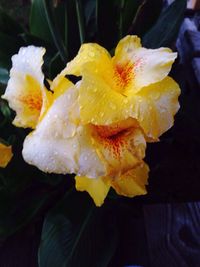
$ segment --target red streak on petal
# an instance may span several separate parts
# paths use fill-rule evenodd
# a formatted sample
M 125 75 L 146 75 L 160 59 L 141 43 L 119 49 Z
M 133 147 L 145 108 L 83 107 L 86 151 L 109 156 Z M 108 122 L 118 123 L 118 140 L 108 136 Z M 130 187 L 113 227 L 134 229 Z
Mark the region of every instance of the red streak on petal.
M 120 159 L 120 158 L 122 151 L 127 144 L 126 138 L 125 137 L 127 133 L 128 129 L 121 128 L 121 127 L 117 125 L 115 126 L 93 126 L 100 142 L 104 147 L 106 149 L 108 149 L 111 154 L 116 158 Z
M 118 85 L 119 85 L 123 88 L 127 86 L 133 78 L 134 76 L 133 69 L 134 65 L 130 62 L 128 62 L 124 64 L 117 64 L 115 68 L 115 73 L 117 80 Z

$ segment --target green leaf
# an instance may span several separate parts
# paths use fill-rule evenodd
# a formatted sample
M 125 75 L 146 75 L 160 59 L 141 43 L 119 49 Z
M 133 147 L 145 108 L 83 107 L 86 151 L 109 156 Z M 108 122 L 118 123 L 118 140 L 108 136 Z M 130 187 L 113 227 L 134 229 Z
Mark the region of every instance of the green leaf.
M 44 223 L 42 233 L 42 238 L 39 250 L 39 267 L 53 267 L 57 266 L 68 267 L 106 267 L 114 253 L 117 245 L 117 238 L 118 238 L 116 226 L 113 215 L 108 208 L 96 208 L 90 199 L 83 193 L 71 192 L 61 201 L 59 205 L 52 210 L 47 216 Z
M 59 28 L 57 24 L 55 8 L 53 6 L 51 1 L 43 0 L 34 0 L 32 4 L 31 14 L 30 19 L 30 28 L 31 34 L 32 34 L 39 38 L 43 39 L 43 40 L 52 44 L 56 47 L 63 61 L 66 62 L 67 60 L 67 53 Z M 64 12 L 63 15 L 64 17 Z
M 48 43 L 53 43 L 53 40 L 46 17 L 44 7 L 45 6 L 41 3 L 44 1 L 38 0 L 33 0 L 32 3 L 30 17 L 30 33 L 35 36 L 43 40 Z
M 183 19 L 184 17 L 184 13 L 186 9 L 186 0 L 177 0 L 171 4 L 167 9 L 162 12 L 157 22 L 156 23 L 144 37 L 143 40 L 143 44 L 145 47 L 152 48 L 157 48 L 163 46 L 170 46 L 170 45 L 176 38 Z
M 22 195 L 21 197 L 14 196 L 10 194 L 7 188 L 7 181 L 6 177 L 1 176 L 1 182 L 2 188 L 0 188 L 0 237 L 4 239 L 11 235 L 23 227 L 35 217 L 35 216 L 41 209 L 45 204 L 49 198 L 49 196 L 47 193 L 34 196 L 27 192 L 25 193 L 26 197 Z
M 0 10 L 0 32 L 2 32 L 8 35 L 16 36 L 23 32 L 23 29 L 20 24 L 8 15 L 1 9 Z
M 24 44 L 23 40 L 19 37 L 11 36 L 4 33 L 0 32 L 0 67 L 2 67 L 6 69 L 9 69 L 11 65 L 11 56 L 18 52 L 19 48 Z
M 129 34 L 135 34 L 141 37 L 154 25 L 158 18 L 162 10 L 163 4 L 163 0 L 143 0 L 141 4 L 140 4 L 138 8 L 135 16 L 129 29 Z M 151 12 L 148 11 L 151 10 Z
M 5 84 L 7 84 L 9 77 L 9 73 L 7 69 L 3 68 L 0 67 L 0 83 Z
M 122 19 L 123 23 L 123 35 L 126 35 L 134 18 L 137 11 L 141 3 L 141 0 L 133 0 L 135 1 L 130 0 L 126 0 L 125 3 L 123 11 Z

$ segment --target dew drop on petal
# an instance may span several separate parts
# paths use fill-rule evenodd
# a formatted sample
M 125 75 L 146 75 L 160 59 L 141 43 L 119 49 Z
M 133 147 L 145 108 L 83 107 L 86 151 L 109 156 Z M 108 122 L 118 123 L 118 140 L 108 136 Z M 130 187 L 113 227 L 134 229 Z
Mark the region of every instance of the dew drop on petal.
M 126 98 L 122 101 L 126 104 L 128 103 L 128 99 Z
M 116 110 L 117 106 L 116 108 L 116 105 L 111 102 L 109 105 L 111 109 Z
M 100 117 L 102 118 L 104 116 L 104 112 L 100 112 Z

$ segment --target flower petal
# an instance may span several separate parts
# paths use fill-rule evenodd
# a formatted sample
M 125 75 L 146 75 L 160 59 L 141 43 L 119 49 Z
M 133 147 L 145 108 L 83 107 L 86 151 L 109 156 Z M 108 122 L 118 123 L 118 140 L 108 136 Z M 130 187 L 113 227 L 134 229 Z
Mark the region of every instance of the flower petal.
M 11 146 L 7 146 L 1 143 L 0 144 L 0 167 L 1 167 L 5 168 L 10 161 L 13 155 L 12 151 L 12 147 Z
M 148 176 L 149 168 L 147 164 L 143 163 L 142 164 L 133 169 L 132 169 L 128 171 L 124 174 L 116 179 L 111 180 L 108 178 L 110 181 L 111 186 L 112 186 L 119 195 L 127 196 L 128 197 L 133 197 L 139 195 L 143 195 L 147 193 L 145 185 L 147 185 Z
M 108 126 L 93 126 L 92 138 L 91 139 L 100 157 L 105 163 L 107 171 L 106 170 L 107 175 L 111 177 L 115 177 L 120 175 L 128 170 L 133 168 L 139 164 L 140 164 L 145 155 L 146 143 L 143 135 L 141 131 L 137 126 L 137 122 L 133 119 L 129 119 L 129 120 L 121 122 L 119 124 Z
M 28 127 L 35 128 L 36 125 L 41 114 L 42 109 L 46 109 L 46 107 L 48 100 L 48 94 L 50 93 L 45 91 L 43 83 L 44 77 L 42 72 L 41 67 L 43 63 L 43 56 L 45 52 L 45 49 L 40 47 L 28 46 L 20 49 L 18 53 L 12 57 L 12 67 L 10 73 L 10 77 L 4 96 L 2 97 L 8 101 L 11 108 L 16 111 L 16 116 L 13 122 L 16 126 L 23 127 Z
M 129 112 L 126 108 L 128 100 L 126 96 L 123 95 L 112 89 L 108 83 L 101 76 L 94 72 L 92 65 L 88 64 L 84 66 L 82 81 L 80 85 L 79 99 L 80 111 L 80 115 L 81 119 L 84 124 L 89 123 L 100 125 L 108 125 L 120 121 L 127 119 L 129 116 Z
M 159 136 L 172 127 L 174 120 L 174 116 L 179 108 L 178 98 L 180 94 L 180 89 L 177 83 L 170 77 L 166 77 L 165 79 L 160 82 L 151 85 L 144 88 L 139 92 L 131 97 L 130 96 L 131 109 L 130 116 L 138 120 L 139 124 L 143 129 L 146 135 L 150 138 L 157 140 Z
M 135 36 L 127 36 L 121 40 L 117 46 L 115 56 L 113 60 L 116 65 L 123 65 L 126 61 L 130 61 L 133 65 L 132 69 L 134 76 L 132 84 L 134 91 L 138 91 L 143 87 L 160 81 L 164 79 L 168 74 L 171 69 L 173 63 L 177 56 L 177 53 L 173 53 L 169 48 L 149 49 L 144 48 L 140 47 L 140 40 Z
M 87 191 L 94 201 L 97 207 L 101 206 L 103 204 L 106 197 L 109 191 L 110 187 L 111 186 L 102 179 L 103 178 L 91 179 L 87 177 L 80 176 L 76 176 L 75 178 L 76 184 L 76 189 L 79 191 Z
M 94 177 L 103 176 L 106 172 L 104 164 L 100 159 L 91 141 L 91 136 L 89 135 L 90 129 L 75 123 L 80 120 L 76 117 L 77 113 L 72 111 L 76 109 L 78 94 L 78 88 L 72 87 L 56 99 L 41 122 L 37 126 L 36 130 L 25 139 L 23 151 L 23 157 L 28 163 L 36 166 L 40 169 L 46 172 L 63 173 L 61 174 L 72 173 L 76 173 L 85 176 Z
M 68 63 L 65 69 L 61 73 L 65 75 L 68 74 L 72 74 L 77 76 L 81 76 L 82 75 L 81 70 L 84 64 L 89 63 L 96 63 L 98 66 L 98 70 L 102 72 L 102 74 L 107 66 L 107 65 L 111 66 L 111 59 L 110 54 L 107 52 L 108 51 L 99 45 L 94 43 L 88 43 L 82 45 L 77 55 L 72 61 Z

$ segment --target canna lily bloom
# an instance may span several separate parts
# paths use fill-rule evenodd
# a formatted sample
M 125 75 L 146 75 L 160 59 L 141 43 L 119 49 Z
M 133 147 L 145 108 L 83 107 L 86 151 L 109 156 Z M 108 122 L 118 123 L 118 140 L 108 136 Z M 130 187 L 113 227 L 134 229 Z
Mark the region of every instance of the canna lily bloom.
M 102 205 L 110 187 L 114 188 L 118 194 L 133 197 L 133 196 L 146 194 L 146 190 L 145 185 L 147 184 L 148 172 L 148 167 L 143 160 L 145 153 L 146 143 L 142 132 L 136 120 L 130 118 L 119 123 L 106 126 L 98 126 L 91 124 L 83 125 L 80 120 L 78 102 L 79 90 L 78 86 L 73 86 L 69 84 L 61 94 L 55 97 L 53 103 L 35 129 L 30 135 L 26 137 L 23 148 L 23 157 L 28 163 L 36 166 L 41 170 L 45 172 L 66 174 L 67 173 L 76 173 L 76 189 L 82 191 L 86 190 L 91 196 L 97 206 Z
M 10 77 L 5 93 L 2 98 L 8 101 L 10 107 L 16 112 L 16 116 L 13 122 L 14 125 L 18 127 L 31 128 L 35 128 L 39 120 L 47 109 L 49 104 L 51 101 L 51 93 L 45 88 L 44 83 L 44 76 L 41 70 L 41 67 L 43 63 L 43 56 L 45 52 L 44 48 L 29 46 L 29 47 L 20 49 L 18 54 L 14 55 L 12 58 L 12 67 L 10 71 Z
M 61 74 L 55 80 L 51 82 L 51 91 L 54 93 L 47 92 L 43 84 L 43 75 L 41 70 L 43 51 L 43 48 L 29 47 L 20 49 L 19 53 L 12 58 L 13 65 L 8 86 L 5 93 L 4 98 L 8 100 L 10 105 L 17 113 L 14 123 L 19 126 L 36 128 L 25 138 L 22 154 L 24 158 L 28 163 L 36 166 L 44 172 L 65 174 L 68 173 L 76 173 L 76 188 L 81 191 L 86 190 L 93 198 L 97 206 L 101 206 L 111 186 L 117 193 L 131 197 L 138 195 L 146 194 L 146 188 L 148 173 L 148 166 L 144 163 L 143 159 L 145 155 L 146 143 L 143 133 L 137 121 L 133 118 L 129 118 L 106 125 L 96 125 L 92 123 L 83 124 L 80 118 L 79 96 L 81 83 L 74 85 Z M 35 104 L 39 101 L 40 105 Z
M 3 145 L 5 144 L 0 143 L 0 166 L 1 168 L 5 168 L 10 161 L 13 155 L 12 153 L 12 149 L 11 146 Z
M 130 117 L 136 119 L 143 130 L 147 141 L 157 141 L 160 135 L 170 128 L 173 124 L 175 114 L 179 108 L 178 98 L 180 91 L 178 84 L 171 78 L 167 76 L 177 55 L 167 48 L 152 49 L 148 49 L 141 47 L 141 40 L 136 36 L 127 36 L 118 43 L 113 57 L 102 47 L 98 44 L 90 43 L 82 45 L 77 56 L 70 62 L 57 78 L 57 79 L 68 74 L 72 74 L 78 76 L 82 76 L 82 80 L 79 93 L 80 116 L 81 120 L 84 124 L 91 123 L 97 125 L 107 125 L 115 123 L 125 120 Z

